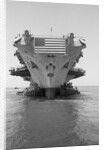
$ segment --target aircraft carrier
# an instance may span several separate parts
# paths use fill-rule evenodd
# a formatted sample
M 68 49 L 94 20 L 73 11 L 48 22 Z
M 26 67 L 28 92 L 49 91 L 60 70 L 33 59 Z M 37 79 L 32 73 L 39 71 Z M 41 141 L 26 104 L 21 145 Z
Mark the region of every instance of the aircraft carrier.
M 84 56 L 82 50 L 87 47 L 86 46 L 85 40 L 81 37 L 75 37 L 73 33 L 71 33 L 65 36 L 66 35 L 60 36 L 52 36 L 54 35 L 46 36 L 37 35 L 39 36 L 32 35 L 28 30 L 24 30 L 26 31 L 21 35 L 20 34 L 16 37 L 15 38 L 14 43 L 13 45 L 18 48 L 14 54 L 18 59 L 21 65 L 20 67 L 16 68 L 11 68 L 10 71 L 11 75 L 18 76 L 22 77 L 25 81 L 29 81 L 30 82 L 30 86 L 24 90 L 25 95 L 34 96 L 44 96 L 50 99 L 53 98 L 58 95 L 62 96 L 74 94 L 78 93 L 78 92 L 77 88 L 73 88 L 72 84 L 70 81 L 85 75 L 85 71 L 79 68 L 76 68 L 76 63 L 78 63 L 80 58 Z

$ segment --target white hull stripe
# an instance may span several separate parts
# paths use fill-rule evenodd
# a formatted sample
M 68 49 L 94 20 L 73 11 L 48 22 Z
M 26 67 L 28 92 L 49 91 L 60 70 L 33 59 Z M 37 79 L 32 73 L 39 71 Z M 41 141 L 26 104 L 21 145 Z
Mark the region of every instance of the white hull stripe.
M 60 43 L 64 44 L 66 42 L 62 41 L 45 41 L 45 43 L 57 43 L 62 44 Z
M 35 49 L 65 49 L 65 47 L 64 46 L 58 47 L 59 46 L 55 47 L 56 46 L 50 47 L 52 46 L 48 47 L 50 46 L 43 46 L 45 47 L 38 46 L 40 47 L 35 47 Z
M 43 49 L 45 50 L 41 49 L 35 49 L 35 51 L 44 51 L 42 52 L 46 51 L 50 51 L 48 52 L 53 51 L 65 51 L 62 49 L 57 50 L 55 49 Z
M 65 42 L 56 42 L 50 41 L 52 42 L 45 42 L 45 44 L 60 44 L 58 45 L 62 44 L 65 45 Z
M 45 39 L 45 42 L 50 41 L 54 41 L 65 42 L 65 39 L 61 39 L 57 38 L 59 39 L 52 38 L 50 39 Z
M 46 43 L 45 46 L 65 46 L 65 44 L 53 43 Z
M 57 53 L 61 53 L 65 54 L 65 52 L 63 51 L 56 51 L 58 52 L 54 51 L 49 51 L 51 52 L 47 51 L 36 51 L 36 53 L 53 53 L 53 54 Z

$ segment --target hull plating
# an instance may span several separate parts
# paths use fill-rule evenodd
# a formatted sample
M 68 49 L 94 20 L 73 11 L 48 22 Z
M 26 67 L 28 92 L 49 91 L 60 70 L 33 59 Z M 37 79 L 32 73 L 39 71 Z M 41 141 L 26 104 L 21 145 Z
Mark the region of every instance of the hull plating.
M 46 88 L 53 88 L 59 87 L 69 80 L 71 79 L 69 78 L 68 77 L 68 73 L 71 68 L 75 65 L 78 59 L 81 54 L 82 49 L 85 48 L 85 44 L 81 43 L 80 39 L 77 39 L 71 36 L 65 39 L 65 50 L 64 48 L 60 50 L 60 48 L 54 49 L 56 48 L 55 46 L 51 47 L 51 52 L 46 45 L 44 49 L 41 45 L 41 50 L 40 47 L 35 49 L 34 42 L 34 38 L 29 35 L 25 35 L 23 39 L 22 37 L 18 42 L 15 42 L 15 46 L 18 47 L 18 51 L 19 51 L 22 58 L 30 72 L 32 82 L 33 82 L 37 83 L 39 87 Z M 41 37 L 41 43 L 39 44 L 42 44 L 43 40 Z M 55 45 L 57 41 L 59 42 L 57 38 L 55 43 Z M 39 48 L 39 52 L 37 52 L 38 50 Z M 62 37 L 61 42 L 63 39 Z M 53 43 L 52 41 L 51 45 Z M 49 43 L 48 44 L 49 46 Z

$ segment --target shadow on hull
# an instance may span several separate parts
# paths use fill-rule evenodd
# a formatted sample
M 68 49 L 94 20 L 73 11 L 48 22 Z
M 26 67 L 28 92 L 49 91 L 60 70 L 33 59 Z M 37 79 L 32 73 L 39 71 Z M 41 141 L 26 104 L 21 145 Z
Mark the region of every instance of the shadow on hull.
M 70 87 L 72 88 L 64 87 L 66 88 L 60 87 L 62 88 L 45 88 L 47 89 L 43 88 L 40 88 L 30 91 L 29 92 L 27 88 L 22 91 L 18 91 L 17 93 L 18 95 L 22 95 L 30 97 L 34 97 L 39 99 L 43 99 L 43 100 L 47 98 L 50 99 L 55 99 L 56 98 L 57 99 L 62 98 L 66 99 L 64 98 L 69 98 L 70 96 L 80 94 L 80 93 L 77 88 L 76 86 L 76 88 Z

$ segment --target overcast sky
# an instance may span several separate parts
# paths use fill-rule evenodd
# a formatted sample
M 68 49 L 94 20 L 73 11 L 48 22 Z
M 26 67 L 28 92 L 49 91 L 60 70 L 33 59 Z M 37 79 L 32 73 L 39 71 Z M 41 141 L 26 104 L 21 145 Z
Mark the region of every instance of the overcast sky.
M 95 5 L 63 4 L 48 3 L 28 2 L 7 1 L 6 22 L 6 27 L 7 33 L 6 38 L 7 45 L 6 54 L 7 54 L 6 58 L 7 62 L 6 73 L 7 77 L 6 82 L 8 87 L 22 86 L 26 86 L 30 83 L 25 81 L 20 77 L 16 77 L 9 75 L 9 71 L 10 67 L 13 67 L 20 66 L 20 64 L 17 58 L 18 57 L 14 57 L 14 53 L 16 49 L 13 45 L 13 41 L 15 36 L 20 33 L 21 34 L 23 33 L 25 29 L 27 29 L 31 31 L 31 33 L 38 35 L 49 35 L 50 33 L 50 29 L 52 26 L 53 30 L 53 34 L 56 35 L 65 35 L 72 32 L 75 33 L 75 36 L 82 36 L 86 40 L 87 48 L 83 49 L 84 57 L 80 59 L 80 60 L 76 67 L 79 67 L 85 70 L 86 70 L 86 76 L 75 80 L 73 80 L 74 85 L 98 85 L 99 83 L 99 30 L 98 32 L 99 24 L 99 6 Z

